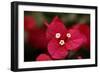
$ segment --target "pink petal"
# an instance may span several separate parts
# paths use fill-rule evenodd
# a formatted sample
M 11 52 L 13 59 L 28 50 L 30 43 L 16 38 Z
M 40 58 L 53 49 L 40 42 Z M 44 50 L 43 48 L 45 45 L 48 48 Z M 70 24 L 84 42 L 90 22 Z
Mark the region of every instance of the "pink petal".
M 67 49 L 76 51 L 80 49 L 80 48 L 86 40 L 86 38 L 82 33 L 81 34 L 79 30 L 75 29 L 74 30 L 73 28 L 69 30 L 70 35 L 71 33 L 71 38 L 69 38 L 66 44 Z
M 75 40 L 71 40 L 66 43 L 66 45 L 67 49 L 75 51 L 79 50 L 83 43 L 83 39 L 77 39 Z
M 40 54 L 36 59 L 36 61 L 44 61 L 51 60 L 50 56 L 46 54 Z
M 53 39 L 54 40 L 51 40 L 48 44 L 48 51 L 52 58 L 57 59 L 64 59 L 68 54 L 66 47 L 67 46 L 63 46 L 59 45 L 57 41 Z
M 85 45 L 88 49 L 90 46 L 90 27 L 86 24 L 78 24 L 73 27 L 77 29 L 79 30 L 81 30 L 79 31 L 85 35 L 87 39 L 85 43 L 84 42 L 84 47 Z
M 84 37 L 85 38 L 85 37 L 80 31 L 80 30 L 73 28 L 72 28 L 68 31 L 71 35 L 71 39 L 70 37 L 71 40 L 82 38 Z M 85 39 L 85 40 L 86 40 L 87 39 Z
M 55 16 L 51 23 L 48 25 L 47 32 L 47 38 L 49 39 L 54 38 L 55 34 L 58 33 L 62 34 L 66 33 L 66 29 L 62 21 L 56 16 Z

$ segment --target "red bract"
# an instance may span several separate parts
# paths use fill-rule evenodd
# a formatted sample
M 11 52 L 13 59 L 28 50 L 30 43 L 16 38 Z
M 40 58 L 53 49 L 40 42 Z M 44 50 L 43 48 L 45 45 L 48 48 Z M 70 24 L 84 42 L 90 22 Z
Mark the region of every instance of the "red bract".
M 34 29 L 38 27 L 36 27 L 36 22 L 34 18 L 31 16 L 25 16 L 24 19 L 24 27 L 25 31 L 29 31 Z
M 59 41 L 58 41 L 54 39 L 50 41 L 48 45 L 48 51 L 50 55 L 51 55 L 53 59 L 63 59 L 68 55 L 68 51 L 65 45 L 61 46 L 59 43 Z
M 83 34 L 84 34 L 85 38 L 86 36 L 86 40 L 84 44 L 84 45 L 86 48 L 90 48 L 90 27 L 86 24 L 78 24 L 73 27 L 77 29 Z
M 44 61 L 51 60 L 51 58 L 46 54 L 40 54 L 36 59 L 36 61 Z
M 68 56 L 68 50 L 76 51 L 81 47 L 79 46 L 83 46 L 82 45 L 86 39 L 84 35 L 78 30 L 73 28 L 69 29 L 70 30 L 66 29 L 66 28 L 61 20 L 56 16 L 53 20 L 48 26 L 47 33 L 47 37 L 49 40 L 48 46 L 48 50 L 49 54 L 53 57 L 51 58 L 58 59 L 63 59 Z
M 73 29 L 71 29 L 68 31 L 71 35 L 70 39 L 69 37 L 66 45 L 66 46 L 69 50 L 76 51 L 80 49 L 80 48 L 86 40 L 86 37 L 77 29 L 71 28 Z
M 65 34 L 67 30 L 60 19 L 56 16 L 50 24 L 48 26 L 47 31 L 46 35 L 47 33 L 47 39 L 49 40 L 53 38 L 51 37 L 55 37 L 55 34 L 58 33 Z

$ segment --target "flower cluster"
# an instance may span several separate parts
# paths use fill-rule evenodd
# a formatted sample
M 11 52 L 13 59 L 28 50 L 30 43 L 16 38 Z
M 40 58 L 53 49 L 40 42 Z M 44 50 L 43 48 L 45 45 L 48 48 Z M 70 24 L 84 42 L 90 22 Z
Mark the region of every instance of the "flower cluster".
M 33 47 L 40 48 L 38 49 L 43 50 L 43 53 L 39 54 L 36 58 L 37 61 L 51 60 L 55 60 L 68 59 L 70 56 L 70 52 L 76 52 L 80 50 L 82 48 L 80 47 L 85 47 L 90 48 L 90 29 L 88 25 L 86 24 L 76 24 L 70 27 L 65 26 L 63 22 L 60 20 L 58 16 L 55 16 L 51 22 L 52 23 L 47 24 L 49 23 L 43 23 L 45 24 L 43 28 L 38 28 L 38 26 L 36 26 L 36 23 L 34 18 L 30 16 L 25 16 L 24 23 L 25 32 L 27 33 L 28 44 L 29 42 Z M 83 56 L 78 56 L 75 58 L 81 59 L 82 57 Z M 88 51 L 91 49 L 85 49 Z

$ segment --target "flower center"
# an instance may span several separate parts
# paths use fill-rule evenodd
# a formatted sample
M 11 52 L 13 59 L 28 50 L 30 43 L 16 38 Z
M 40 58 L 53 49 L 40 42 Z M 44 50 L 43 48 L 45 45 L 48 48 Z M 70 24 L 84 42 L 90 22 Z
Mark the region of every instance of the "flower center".
M 60 40 L 59 44 L 62 45 L 66 44 L 65 43 L 64 40 Z
M 72 36 L 70 35 L 72 34 L 68 33 L 65 35 L 69 38 Z
M 58 38 L 62 37 L 61 36 L 61 34 L 60 33 L 56 33 L 55 37 Z

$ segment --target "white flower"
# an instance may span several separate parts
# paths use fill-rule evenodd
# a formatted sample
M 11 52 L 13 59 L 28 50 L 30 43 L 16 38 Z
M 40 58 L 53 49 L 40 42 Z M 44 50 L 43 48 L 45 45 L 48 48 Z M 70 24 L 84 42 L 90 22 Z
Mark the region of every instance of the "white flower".
M 59 44 L 62 45 L 66 44 L 65 43 L 64 40 L 60 40 Z
M 69 38 L 72 36 L 70 35 L 72 34 L 68 33 L 65 35 Z
M 62 37 L 61 36 L 61 34 L 60 33 L 56 33 L 55 37 L 58 38 Z

